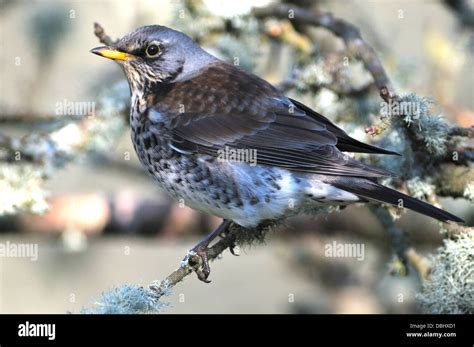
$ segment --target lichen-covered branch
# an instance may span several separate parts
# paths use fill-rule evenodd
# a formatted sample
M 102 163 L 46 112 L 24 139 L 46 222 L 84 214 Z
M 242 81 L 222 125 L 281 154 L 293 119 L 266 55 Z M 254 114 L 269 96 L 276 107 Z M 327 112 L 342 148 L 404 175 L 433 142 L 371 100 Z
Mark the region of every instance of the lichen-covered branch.
M 474 239 L 474 232 L 471 230 L 463 233 L 452 239 L 445 240 L 444 244 L 437 256 L 432 259 L 433 266 L 431 273 L 430 280 L 424 282 L 421 293 L 417 293 L 417 299 L 423 311 L 432 314 L 470 314 L 474 313 Z
M 451 136 L 457 136 L 471 138 L 471 139 L 474 138 L 474 126 L 463 128 L 465 127 L 459 127 L 455 126 L 450 129 L 448 135 Z
M 118 84 L 99 97 L 95 110 L 95 114 L 88 116 L 70 115 L 58 116 L 55 123 L 51 117 L 51 130 L 46 132 L 32 132 L 20 137 L 15 137 L 0 133 L 0 183 L 2 194 L 0 194 L 0 215 L 14 213 L 20 211 L 27 211 L 35 213 L 42 213 L 48 210 L 43 187 L 44 181 L 54 171 L 90 152 L 107 152 L 114 144 L 116 140 L 123 132 L 125 128 L 125 117 L 119 117 L 128 112 L 129 89 L 127 83 L 123 82 Z
M 150 290 L 153 291 L 156 298 L 160 298 L 163 295 L 170 289 L 183 280 L 187 276 L 193 272 L 198 272 L 202 264 L 202 258 L 195 253 L 189 252 L 182 261 L 180 266 L 169 275 L 161 282 L 154 283 L 149 286 Z M 214 260 L 224 252 L 228 248 L 233 246 L 238 238 L 240 233 L 242 233 L 242 228 L 232 223 L 225 235 L 213 245 L 209 248 L 208 255 L 208 260 Z
M 393 87 L 383 66 L 372 47 L 364 41 L 360 33 L 359 29 L 350 23 L 342 19 L 334 17 L 331 13 L 318 11 L 311 11 L 289 4 L 273 4 L 267 7 L 255 8 L 252 12 L 257 18 L 278 17 L 276 18 L 287 19 L 292 22 L 326 28 L 343 40 L 349 52 L 356 58 L 360 59 L 373 78 L 382 98 L 387 102 L 396 97 Z
M 252 229 L 247 229 L 232 222 L 222 237 L 213 245 L 209 247 L 208 256 L 208 260 L 216 260 L 226 249 L 230 249 L 236 246 L 248 246 L 257 243 L 263 243 L 268 232 L 279 226 L 282 221 L 268 221 Z M 154 283 L 149 286 L 150 290 L 154 292 L 157 298 L 167 293 L 169 289 L 173 287 L 180 282 L 187 276 L 193 272 L 199 272 L 202 265 L 202 258 L 195 253 L 189 252 L 181 263 L 180 267 L 167 276 L 163 281 Z
M 121 314 L 144 313 L 155 313 L 160 311 L 166 304 L 160 300 L 162 297 L 170 294 L 172 288 L 185 279 L 186 277 L 194 272 L 198 273 L 202 264 L 202 258 L 193 252 L 188 252 L 178 268 L 172 272 L 163 281 L 155 281 L 146 288 L 140 286 L 126 285 L 104 292 L 95 304 L 95 307 L 83 309 L 82 313 L 95 313 L 104 314 L 117 313 Z M 214 260 L 219 257 L 227 249 L 238 245 L 243 246 L 250 245 L 257 242 L 263 242 L 266 234 L 274 227 L 278 225 L 278 222 L 268 222 L 252 230 L 246 229 L 238 225 L 231 223 L 224 235 L 208 249 L 208 260 Z

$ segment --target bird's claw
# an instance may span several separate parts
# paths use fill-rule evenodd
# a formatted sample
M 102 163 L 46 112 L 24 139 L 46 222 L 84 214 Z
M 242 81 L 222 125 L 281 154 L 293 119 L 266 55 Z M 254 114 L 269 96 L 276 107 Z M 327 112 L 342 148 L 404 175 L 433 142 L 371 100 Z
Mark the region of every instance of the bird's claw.
M 231 254 L 235 256 L 239 256 L 240 255 L 237 249 L 237 253 L 235 247 L 239 248 L 238 247 L 235 242 L 232 242 L 230 246 L 229 244 L 229 250 Z
M 189 254 L 193 255 L 187 259 L 187 265 L 188 263 L 195 272 L 196 272 L 198 279 L 206 283 L 210 283 L 211 282 L 208 278 L 210 274 L 209 257 L 209 245 L 215 238 L 219 236 L 221 237 L 225 236 L 229 226 L 231 222 L 228 220 L 224 220 L 221 225 L 210 234 L 197 244 L 194 248 L 190 250 Z M 235 239 L 232 239 L 228 246 L 232 254 L 237 255 L 234 250 L 235 246 Z
M 193 251 L 200 260 L 196 264 L 196 269 L 195 271 L 197 275 L 198 279 L 206 283 L 210 283 L 211 282 L 208 278 L 210 274 L 210 269 L 208 257 L 208 252 L 209 250 L 207 246 L 200 246 L 195 249 L 193 249 Z
M 236 253 L 236 246 L 238 249 L 238 247 L 235 241 L 235 234 L 230 241 L 228 247 L 231 254 L 235 256 L 239 256 L 240 255 L 238 251 Z M 224 238 L 228 236 L 228 232 L 226 231 L 218 235 L 222 238 Z
M 212 281 L 207 279 L 209 275 L 209 272 L 205 272 L 204 270 L 197 270 L 196 273 L 199 280 L 205 283 L 211 283 Z

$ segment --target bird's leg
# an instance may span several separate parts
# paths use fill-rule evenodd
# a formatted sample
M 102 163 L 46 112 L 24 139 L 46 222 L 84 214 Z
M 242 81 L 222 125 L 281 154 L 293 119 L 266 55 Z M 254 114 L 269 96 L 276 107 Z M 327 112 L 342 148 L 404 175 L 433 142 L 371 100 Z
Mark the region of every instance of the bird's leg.
M 196 271 L 198 278 L 202 281 L 209 283 L 210 281 L 206 279 L 209 277 L 210 272 L 210 268 L 208 258 L 209 245 L 214 239 L 222 234 L 226 233 L 231 223 L 231 220 L 224 220 L 214 231 L 209 234 L 204 238 L 195 246 L 190 251 L 197 254 L 201 258 L 202 262 L 202 269 Z

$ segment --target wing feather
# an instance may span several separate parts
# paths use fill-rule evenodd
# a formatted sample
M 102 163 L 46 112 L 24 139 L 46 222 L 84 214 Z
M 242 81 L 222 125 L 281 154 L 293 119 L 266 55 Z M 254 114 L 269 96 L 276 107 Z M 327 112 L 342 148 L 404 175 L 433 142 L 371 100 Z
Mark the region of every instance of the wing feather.
M 176 151 L 200 153 L 217 156 L 219 150 L 226 146 L 236 149 L 255 149 L 257 154 L 257 163 L 261 165 L 271 165 L 297 171 L 340 176 L 373 177 L 390 176 L 389 172 L 366 165 L 351 158 L 340 151 L 348 147 L 356 151 L 376 151 L 377 147 L 364 144 L 350 138 L 347 134 L 324 117 L 295 101 L 287 98 L 265 81 L 225 63 L 219 63 L 210 67 L 204 72 L 188 80 L 175 83 L 158 95 L 154 103 L 156 110 L 171 119 L 172 129 L 172 146 Z M 181 105 L 178 113 L 175 105 Z

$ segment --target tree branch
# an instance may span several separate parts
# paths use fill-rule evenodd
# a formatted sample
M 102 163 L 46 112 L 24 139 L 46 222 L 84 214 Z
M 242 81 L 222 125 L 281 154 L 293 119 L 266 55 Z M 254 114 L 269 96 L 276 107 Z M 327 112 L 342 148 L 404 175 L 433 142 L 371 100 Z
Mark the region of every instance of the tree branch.
M 263 223 L 259 226 L 253 229 L 246 229 L 232 222 L 224 236 L 208 249 L 208 260 L 214 260 L 220 256 L 225 250 L 236 245 L 246 245 L 258 242 L 263 242 L 266 234 L 271 228 L 280 223 L 273 221 L 274 222 Z M 175 270 L 162 281 L 153 283 L 148 286 L 157 300 L 168 292 L 172 288 L 193 272 L 199 273 L 202 263 L 202 258 L 197 254 L 189 251 L 181 263 L 180 267 Z
M 95 22 L 94 25 L 94 32 L 95 36 L 99 39 L 100 42 L 108 46 L 112 45 L 118 41 L 114 41 L 106 34 L 104 29 L 99 23 Z
M 470 138 L 474 138 L 474 126 L 472 126 L 467 128 L 459 127 L 452 127 L 449 132 L 448 135 L 448 136 L 452 137 L 453 136 L 465 137 Z
M 349 52 L 355 57 L 361 60 L 366 68 L 371 74 L 383 100 L 387 102 L 391 99 L 397 98 L 394 89 L 386 72 L 372 47 L 364 41 L 358 28 L 342 19 L 336 18 L 330 13 L 317 11 L 309 11 L 290 4 L 273 4 L 267 7 L 254 8 L 252 14 L 257 18 L 276 17 L 282 19 L 286 19 L 299 24 L 305 24 L 328 29 L 338 37 L 342 38 Z
M 474 7 L 471 1 L 471 5 L 465 0 L 444 0 L 445 5 L 449 7 L 454 13 L 458 18 L 460 22 L 464 27 L 469 28 L 474 28 Z

